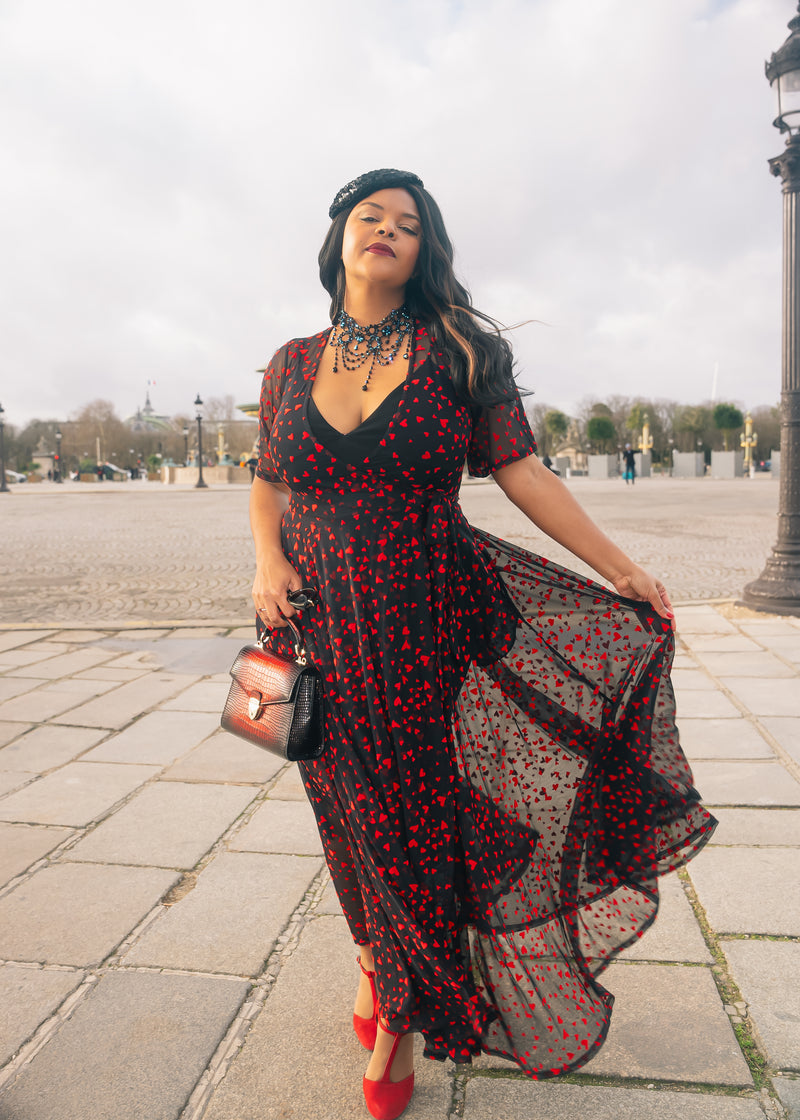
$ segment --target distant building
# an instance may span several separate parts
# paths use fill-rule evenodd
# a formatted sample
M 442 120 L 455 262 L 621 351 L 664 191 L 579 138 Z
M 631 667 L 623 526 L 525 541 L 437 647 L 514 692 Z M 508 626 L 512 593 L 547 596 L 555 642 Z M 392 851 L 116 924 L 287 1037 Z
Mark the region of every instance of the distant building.
M 135 415 L 126 419 L 124 423 L 132 432 L 159 432 L 175 430 L 175 424 L 169 417 L 157 414 L 151 404 L 148 389 L 144 406 L 138 409 Z

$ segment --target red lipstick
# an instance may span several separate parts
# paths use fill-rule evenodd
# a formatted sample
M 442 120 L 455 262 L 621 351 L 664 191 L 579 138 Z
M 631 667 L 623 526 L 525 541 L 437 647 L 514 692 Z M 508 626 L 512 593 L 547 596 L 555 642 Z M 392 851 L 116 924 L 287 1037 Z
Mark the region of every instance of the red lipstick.
M 366 251 L 380 255 L 395 257 L 395 254 L 390 245 L 380 242 L 368 246 Z

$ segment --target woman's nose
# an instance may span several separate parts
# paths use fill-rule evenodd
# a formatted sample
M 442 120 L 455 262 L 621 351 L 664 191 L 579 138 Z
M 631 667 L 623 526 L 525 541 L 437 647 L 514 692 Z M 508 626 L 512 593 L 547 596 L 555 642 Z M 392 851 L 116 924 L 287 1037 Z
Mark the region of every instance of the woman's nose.
M 394 230 L 390 228 L 386 225 L 383 225 L 379 228 L 378 233 L 384 236 L 391 238 L 395 236 Z

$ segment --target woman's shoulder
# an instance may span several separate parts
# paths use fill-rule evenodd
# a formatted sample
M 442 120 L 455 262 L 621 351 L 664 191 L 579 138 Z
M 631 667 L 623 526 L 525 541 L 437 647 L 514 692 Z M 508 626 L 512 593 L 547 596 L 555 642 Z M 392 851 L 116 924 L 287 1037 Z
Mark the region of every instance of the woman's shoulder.
M 310 336 L 293 338 L 285 343 L 276 350 L 271 359 L 268 368 L 280 368 L 287 369 L 292 368 L 304 362 L 312 352 L 318 352 L 325 344 L 331 329 L 327 327 L 316 334 Z

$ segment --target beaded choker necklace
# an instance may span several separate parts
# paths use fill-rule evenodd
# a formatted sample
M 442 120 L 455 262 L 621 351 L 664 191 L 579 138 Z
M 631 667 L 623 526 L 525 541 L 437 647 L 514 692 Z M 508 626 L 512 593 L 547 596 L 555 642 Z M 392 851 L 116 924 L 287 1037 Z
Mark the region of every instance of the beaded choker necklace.
M 407 342 L 404 358 L 409 359 L 413 327 L 413 321 L 404 306 L 393 310 L 379 323 L 361 326 L 342 309 L 339 314 L 332 333 L 331 342 L 334 352 L 333 372 L 339 372 L 339 360 L 344 369 L 353 371 L 360 368 L 369 360 L 369 366 L 361 391 L 366 391 L 375 365 L 384 366 L 391 364 L 399 352 L 405 338 Z

